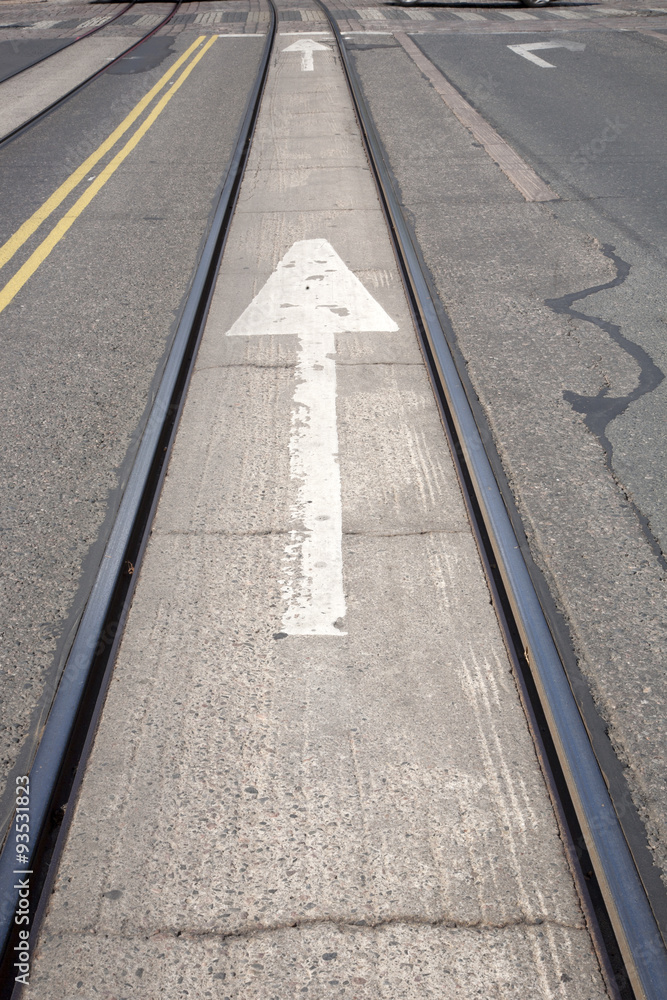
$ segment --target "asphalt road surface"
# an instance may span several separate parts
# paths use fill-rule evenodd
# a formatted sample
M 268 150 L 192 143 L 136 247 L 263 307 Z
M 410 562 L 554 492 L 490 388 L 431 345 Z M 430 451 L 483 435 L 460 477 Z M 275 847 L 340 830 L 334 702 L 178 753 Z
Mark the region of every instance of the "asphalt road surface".
M 51 55 L 68 44 L 70 40 L 64 39 L 38 39 L 32 40 L 0 41 L 0 83 L 39 60 Z
M 426 56 L 560 197 L 542 204 L 528 203 L 439 97 L 404 49 L 391 36 L 357 35 L 354 59 L 399 187 L 489 424 L 537 563 L 570 630 L 578 666 L 589 683 L 603 727 L 607 729 L 663 872 L 667 861 L 667 682 L 664 669 L 667 641 L 665 428 L 667 424 L 667 313 L 665 303 L 665 163 L 667 120 L 664 103 L 666 65 L 664 41 L 635 32 L 611 30 L 606 22 L 586 31 L 514 32 L 496 27 L 493 33 L 429 33 L 425 25 L 412 37 Z M 552 64 L 544 68 L 509 47 L 546 42 L 572 46 L 528 51 Z

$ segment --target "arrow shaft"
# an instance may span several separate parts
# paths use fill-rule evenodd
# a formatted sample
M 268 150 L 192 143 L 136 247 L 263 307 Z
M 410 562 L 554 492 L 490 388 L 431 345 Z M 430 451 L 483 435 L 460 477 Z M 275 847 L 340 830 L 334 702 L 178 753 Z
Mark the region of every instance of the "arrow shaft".
M 573 51 L 583 51 L 586 44 L 566 41 L 560 42 L 549 42 L 527 43 L 515 45 L 508 45 L 508 48 L 524 58 L 543 68 L 555 68 L 557 67 L 533 53 L 537 50 L 541 50 L 557 48 L 563 48 Z
M 283 593 L 287 600 L 287 609 L 283 618 L 283 631 L 290 635 L 345 635 L 332 624 L 345 616 L 342 564 L 342 512 L 336 413 L 335 335 L 315 330 L 301 335 L 290 439 L 290 472 L 292 480 L 298 483 L 297 499 L 292 508 L 292 521 L 296 522 L 285 550 L 286 578 Z
M 337 333 L 394 332 L 399 328 L 325 239 L 314 239 L 296 241 L 256 296 L 227 332 L 227 336 L 291 335 L 299 337 L 289 445 L 290 473 L 297 495 L 291 508 L 289 540 L 284 552 L 282 590 L 286 605 L 282 630 L 289 635 L 346 635 L 334 625 L 345 616 L 342 559 L 342 510 L 337 431 L 335 337 Z
M 313 54 L 312 50 L 302 51 L 302 58 L 301 67 L 302 71 L 314 71 L 314 63 Z
M 520 47 L 527 50 L 539 50 L 559 48 L 564 48 L 570 51 L 581 51 L 585 50 L 585 44 L 565 40 L 563 41 L 552 41 L 533 43 L 526 43 Z

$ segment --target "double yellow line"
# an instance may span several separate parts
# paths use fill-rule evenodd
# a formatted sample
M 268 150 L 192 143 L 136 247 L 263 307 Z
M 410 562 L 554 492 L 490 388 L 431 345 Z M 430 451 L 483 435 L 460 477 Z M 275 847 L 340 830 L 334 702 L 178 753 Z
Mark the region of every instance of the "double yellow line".
M 167 86 L 181 66 L 198 50 L 195 56 L 120 150 L 60 220 L 16 273 L 0 291 L 0 313 L 10 303 L 129 154 L 137 145 L 196 66 L 217 39 L 214 34 L 201 48 L 206 36 L 200 36 L 176 61 L 154 86 L 138 103 L 122 122 L 104 141 L 0 248 L 0 269 L 5 266 L 25 243 L 51 215 L 97 164 L 125 134 L 157 95 Z

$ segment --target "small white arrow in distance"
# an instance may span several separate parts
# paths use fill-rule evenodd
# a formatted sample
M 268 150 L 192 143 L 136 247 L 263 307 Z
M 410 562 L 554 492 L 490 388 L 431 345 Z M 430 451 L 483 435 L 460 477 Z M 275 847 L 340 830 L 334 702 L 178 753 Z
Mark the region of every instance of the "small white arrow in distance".
M 316 239 L 295 242 L 254 299 L 228 331 L 227 336 L 291 334 L 299 338 L 289 446 L 291 479 L 297 484 L 296 500 L 291 509 L 292 529 L 284 553 L 286 579 L 282 582 L 287 606 L 283 619 L 283 635 L 345 636 L 339 625 L 346 613 L 342 563 L 342 510 L 336 411 L 335 335 L 347 332 L 394 332 L 399 328 L 325 239 Z
M 539 57 L 532 53 L 536 50 L 541 50 L 555 48 L 565 48 L 571 51 L 583 51 L 585 48 L 585 44 L 576 42 L 564 41 L 557 42 L 544 42 L 530 43 L 515 45 L 508 45 L 508 48 L 515 52 L 524 58 L 543 68 L 556 68 L 554 65 Z
M 314 71 L 313 51 L 318 50 L 329 51 L 327 46 L 310 39 L 300 39 L 282 50 L 285 52 L 301 52 L 302 56 L 301 67 L 302 71 Z

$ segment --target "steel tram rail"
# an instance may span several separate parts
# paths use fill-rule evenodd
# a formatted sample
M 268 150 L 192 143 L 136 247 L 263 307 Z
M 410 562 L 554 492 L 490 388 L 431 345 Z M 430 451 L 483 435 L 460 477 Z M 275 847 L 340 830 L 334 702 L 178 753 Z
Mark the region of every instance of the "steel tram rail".
M 463 478 L 461 483 L 472 521 L 482 519 L 473 528 L 496 602 L 496 610 L 508 644 L 515 644 L 513 660 L 527 663 L 546 723 L 627 971 L 637 1000 L 664 1000 L 667 996 L 667 949 L 611 799 L 551 631 L 523 555 L 488 456 L 433 297 L 414 234 L 403 213 L 378 134 L 335 18 L 322 0 L 314 0 L 326 15 L 334 34 L 399 265 L 446 431 L 457 453 Z M 509 634 L 505 611 L 511 619 Z M 491 573 L 490 566 L 495 565 L 499 573 Z
M 138 0 L 132 0 L 126 6 L 103 23 L 92 28 L 88 31 L 67 41 L 64 45 L 24 66 L 2 79 L 0 85 L 13 79 L 22 73 L 34 67 L 51 58 L 56 54 L 65 50 L 78 42 L 95 34 L 108 26 L 114 22 L 133 7 L 137 5 Z
M 95 71 L 74 87 L 30 118 L 0 138 L 0 148 L 22 134 L 83 89 L 151 37 L 173 19 L 179 9 L 186 0 L 172 0 L 173 6 L 166 16 L 146 33 L 111 60 Z M 134 0 L 132 6 L 138 1 Z
M 268 0 L 271 16 L 258 74 L 249 98 L 210 227 L 138 452 L 94 583 L 72 645 L 30 772 L 30 806 L 31 848 L 25 874 L 32 873 L 30 923 L 33 941 L 44 913 L 59 854 L 65 842 L 70 815 L 65 806 L 75 797 L 103 704 L 115 656 L 149 533 L 176 431 L 245 168 L 267 74 L 277 20 L 273 0 Z M 0 998 L 12 997 L 14 982 L 9 978 L 16 932 L 14 917 L 19 897 L 17 888 L 0 896 Z M 0 858 L 0 886 L 11 886 L 17 881 L 12 824 Z

